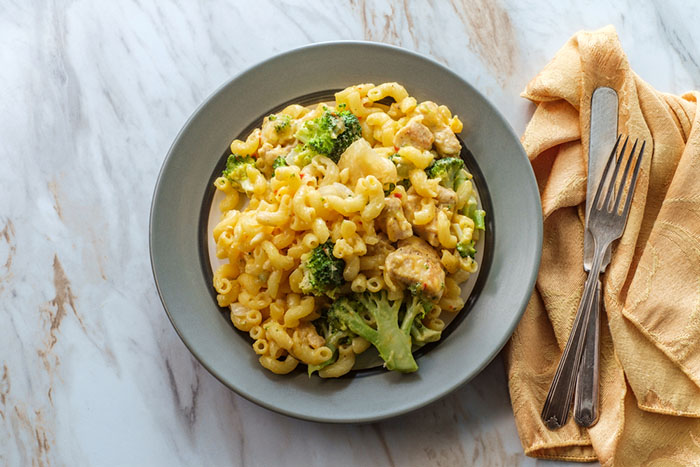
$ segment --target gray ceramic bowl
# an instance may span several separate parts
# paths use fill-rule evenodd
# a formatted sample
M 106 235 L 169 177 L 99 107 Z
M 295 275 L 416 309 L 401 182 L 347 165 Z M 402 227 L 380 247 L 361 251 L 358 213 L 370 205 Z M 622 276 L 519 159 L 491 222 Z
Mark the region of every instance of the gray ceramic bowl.
M 150 221 L 150 252 L 155 281 L 168 316 L 186 346 L 215 377 L 242 396 L 265 407 L 294 417 L 327 422 L 364 422 L 390 417 L 421 407 L 441 397 L 468 381 L 492 360 L 509 338 L 520 318 L 534 286 L 541 253 L 542 223 L 539 195 L 530 165 L 516 135 L 498 111 L 474 88 L 450 70 L 432 60 L 406 50 L 382 44 L 362 42 L 335 42 L 316 44 L 287 52 L 254 66 L 225 84 L 197 109 L 174 142 L 166 158 L 155 188 Z M 489 200 L 486 254 L 475 291 L 460 320 L 454 321 L 444 339 L 418 356 L 419 372 L 407 375 L 378 370 L 363 371 L 333 381 L 307 376 L 302 370 L 285 376 L 272 375 L 258 364 L 247 336 L 233 329 L 224 313 L 216 306 L 206 248 L 206 221 L 215 173 L 220 170 L 229 143 L 270 112 L 295 99 L 312 96 L 358 83 L 398 81 L 418 100 L 431 100 L 446 105 L 464 121 L 463 141 L 472 153 L 471 165 L 482 200 Z

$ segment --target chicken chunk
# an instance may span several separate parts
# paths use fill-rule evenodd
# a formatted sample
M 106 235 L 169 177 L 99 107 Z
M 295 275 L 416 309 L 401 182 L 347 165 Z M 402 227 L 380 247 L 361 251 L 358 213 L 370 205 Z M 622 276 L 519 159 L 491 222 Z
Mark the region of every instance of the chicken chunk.
M 446 207 L 449 209 L 453 208 L 457 201 L 457 196 L 456 192 L 451 189 L 438 185 L 438 189 L 436 198 L 438 201 L 439 205 Z
M 394 147 L 412 146 L 421 150 L 430 150 L 434 142 L 435 138 L 430 129 L 421 122 L 422 118 L 413 118 L 402 128 L 398 131 L 394 137 Z
M 391 196 L 385 198 L 385 204 L 381 213 L 376 220 L 376 224 L 380 230 L 386 234 L 390 241 L 395 242 L 413 236 L 413 230 L 411 225 L 406 218 L 403 209 L 401 202 L 398 198 Z
M 445 280 L 445 272 L 440 262 L 437 252 L 422 240 L 415 237 L 399 242 L 399 248 L 387 256 L 385 262 L 385 270 L 393 282 L 408 287 L 414 286 L 423 291 L 425 295 L 435 300 L 439 300 L 443 295 Z
M 432 128 L 434 136 L 435 147 L 440 154 L 444 156 L 453 156 L 458 155 L 461 151 L 461 145 L 452 129 L 444 125 L 443 125 Z

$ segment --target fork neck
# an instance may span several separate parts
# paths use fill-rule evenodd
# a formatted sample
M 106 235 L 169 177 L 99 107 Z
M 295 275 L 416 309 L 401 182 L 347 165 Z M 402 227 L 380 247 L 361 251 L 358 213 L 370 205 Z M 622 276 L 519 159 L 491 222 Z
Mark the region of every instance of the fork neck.
M 601 271 L 604 258 L 605 252 L 608 248 L 611 242 L 602 242 L 597 238 L 593 234 L 594 248 L 593 262 L 589 271 L 589 277 L 597 279 Z

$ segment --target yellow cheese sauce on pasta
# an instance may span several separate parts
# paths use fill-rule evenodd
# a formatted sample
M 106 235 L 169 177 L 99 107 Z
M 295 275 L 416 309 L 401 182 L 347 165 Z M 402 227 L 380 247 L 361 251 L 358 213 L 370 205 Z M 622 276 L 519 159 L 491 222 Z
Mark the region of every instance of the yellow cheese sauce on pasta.
M 329 317 L 329 309 L 339 300 L 372 295 L 396 304 L 399 320 L 407 320 L 409 301 L 418 296 L 425 305 L 414 321 L 402 327 L 414 349 L 428 339 L 438 339 L 447 315 L 459 312 L 464 304 L 460 287 L 477 269 L 475 245 L 484 228 L 484 212 L 477 209 L 471 178 L 460 159 L 461 145 L 455 134 L 462 132 L 462 122 L 445 106 L 430 101 L 418 102 L 398 83 L 353 85 L 335 94 L 335 103 L 323 103 L 311 108 L 293 104 L 270 116 L 244 140 L 233 140 L 226 170 L 214 183 L 224 196 L 219 205 L 221 216 L 213 231 L 217 257 L 224 262 L 214 271 L 213 282 L 219 306 L 230 308 L 230 319 L 236 328 L 249 334 L 253 341 L 252 348 L 263 367 L 277 374 L 288 374 L 301 363 L 322 377 L 339 377 L 353 369 L 357 357 L 373 344 L 352 326 Z M 383 326 L 364 312 L 365 323 L 379 334 Z M 318 261 L 330 268 L 314 278 L 313 274 Z M 331 338 L 329 326 L 343 330 Z M 416 371 L 400 366 L 398 371 Z

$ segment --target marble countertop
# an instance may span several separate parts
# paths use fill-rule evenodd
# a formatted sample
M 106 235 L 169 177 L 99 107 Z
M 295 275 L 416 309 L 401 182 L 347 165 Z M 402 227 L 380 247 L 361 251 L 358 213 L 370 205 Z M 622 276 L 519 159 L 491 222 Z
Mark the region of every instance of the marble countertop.
M 151 275 L 147 235 L 151 197 L 158 171 L 172 140 L 193 110 L 215 89 L 238 72 L 271 55 L 312 42 L 341 39 L 362 39 L 392 43 L 429 55 L 455 70 L 490 98 L 520 134 L 534 108 L 518 94 L 575 31 L 615 24 L 635 72 L 660 90 L 678 93 L 697 87 L 700 67 L 699 7 L 688 11 L 687 2 L 593 2 L 500 0 L 339 2 L 287 1 L 55 2 L 14 0 L 0 5 L 0 166 L 0 396 L 0 465 L 435 465 L 533 466 L 559 464 L 524 457 L 510 408 L 502 361 L 498 357 L 484 372 L 453 394 L 417 412 L 375 424 L 332 426 L 296 420 L 267 411 L 232 393 L 200 366 L 178 338 L 163 311 Z

